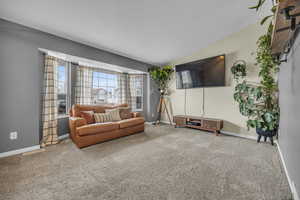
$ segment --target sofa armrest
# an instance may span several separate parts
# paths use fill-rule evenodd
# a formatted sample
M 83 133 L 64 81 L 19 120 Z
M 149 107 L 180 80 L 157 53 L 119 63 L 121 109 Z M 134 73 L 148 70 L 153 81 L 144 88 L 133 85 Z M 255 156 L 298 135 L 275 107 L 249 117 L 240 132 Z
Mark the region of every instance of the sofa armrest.
M 131 116 L 132 118 L 141 117 L 141 113 L 137 112 L 131 112 Z
M 87 124 L 86 120 L 84 118 L 76 117 L 70 117 L 69 119 L 70 123 L 74 124 L 76 127 L 79 127 Z
M 85 119 L 84 118 L 76 117 L 70 117 L 69 120 L 69 125 L 70 131 L 72 135 L 75 135 L 76 132 L 76 128 L 79 127 L 86 125 L 87 125 L 87 123 Z

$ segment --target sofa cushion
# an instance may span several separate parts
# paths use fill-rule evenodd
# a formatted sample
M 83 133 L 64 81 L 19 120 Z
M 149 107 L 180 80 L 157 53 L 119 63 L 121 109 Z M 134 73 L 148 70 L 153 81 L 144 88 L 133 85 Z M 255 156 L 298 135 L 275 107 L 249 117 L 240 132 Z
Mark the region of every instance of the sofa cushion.
M 116 108 L 112 109 L 106 109 L 105 112 L 111 115 L 112 119 L 112 121 L 120 121 L 121 120 L 119 112 L 119 108 Z
M 122 120 L 132 118 L 132 116 L 131 109 L 128 107 L 120 107 L 119 110 L 120 117 Z
M 125 128 L 137 125 L 142 124 L 145 122 L 143 117 L 136 117 L 138 118 L 133 118 L 122 120 L 118 122 L 117 122 L 120 126 L 120 128 Z
M 104 132 L 113 131 L 119 129 L 119 124 L 117 123 L 112 122 L 108 122 L 106 123 L 99 123 L 91 124 L 83 126 L 77 128 L 77 134 L 81 136 L 97 134 L 106 133 Z
M 113 121 L 111 113 L 96 113 L 94 114 L 95 122 L 98 123 L 111 122 Z
M 104 113 L 105 111 L 105 109 L 111 109 L 121 107 L 125 107 L 129 105 L 125 104 L 114 104 L 96 105 L 86 105 L 74 104 L 72 107 L 71 112 L 70 110 L 70 115 L 74 117 L 80 117 L 80 111 L 94 111 L 94 113 Z
M 95 123 L 94 115 L 94 111 L 81 111 L 80 113 L 81 117 L 85 119 L 89 125 L 90 124 Z

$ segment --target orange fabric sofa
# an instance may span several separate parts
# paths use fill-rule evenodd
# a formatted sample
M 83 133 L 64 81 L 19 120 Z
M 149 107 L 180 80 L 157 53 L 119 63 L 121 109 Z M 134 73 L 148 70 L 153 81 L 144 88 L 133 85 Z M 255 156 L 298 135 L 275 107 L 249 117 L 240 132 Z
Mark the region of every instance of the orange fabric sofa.
M 71 107 L 70 113 L 69 123 L 70 131 L 70 137 L 77 147 L 81 148 L 95 144 L 101 142 L 137 133 L 144 131 L 144 123 L 145 121 L 143 117 L 141 117 L 139 113 L 133 112 L 131 114 L 131 118 L 115 122 L 97 123 L 91 124 L 87 124 L 86 120 L 80 117 L 80 111 L 94 111 L 94 113 L 104 113 L 106 109 L 110 109 L 120 107 L 126 107 L 128 104 L 114 105 L 80 105 L 76 104 Z

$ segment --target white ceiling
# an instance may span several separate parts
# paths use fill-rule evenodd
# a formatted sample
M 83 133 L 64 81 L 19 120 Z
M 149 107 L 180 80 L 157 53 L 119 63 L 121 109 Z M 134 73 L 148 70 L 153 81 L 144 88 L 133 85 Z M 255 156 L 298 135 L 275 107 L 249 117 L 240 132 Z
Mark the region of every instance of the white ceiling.
M 257 21 L 257 16 L 255 12 L 248 9 L 249 6 L 255 4 L 256 0 L 0 0 L 0 18 L 6 19 L 15 22 L 63 37 L 132 58 L 149 63 L 156 64 L 166 63 L 171 61 L 191 54 L 224 37 L 229 34 L 238 31 L 244 27 Z

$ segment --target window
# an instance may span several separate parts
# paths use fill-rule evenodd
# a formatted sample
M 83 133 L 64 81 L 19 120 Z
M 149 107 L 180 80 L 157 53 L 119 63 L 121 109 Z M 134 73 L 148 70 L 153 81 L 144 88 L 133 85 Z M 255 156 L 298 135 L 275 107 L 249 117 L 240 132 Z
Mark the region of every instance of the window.
M 132 99 L 132 110 L 135 111 L 142 111 L 143 109 L 143 75 L 130 75 L 130 87 Z
M 94 73 L 93 71 L 93 76 L 92 95 L 92 103 L 96 104 L 107 103 L 119 103 L 119 90 L 117 76 L 116 74 L 112 74 L 95 71 Z
M 71 81 L 71 63 L 63 60 L 58 60 L 57 73 L 57 85 L 58 89 L 57 96 L 57 111 L 59 117 L 65 117 L 71 107 L 72 97 L 75 104 L 113 104 L 128 103 L 131 107 L 133 111 L 143 111 L 143 84 L 144 76 L 139 74 L 132 74 L 113 72 L 92 67 L 84 66 L 77 66 L 74 70 L 76 69 L 76 82 L 75 82 Z M 71 96 L 72 83 L 75 93 Z
M 63 61 L 59 61 L 59 64 L 57 68 L 57 76 L 58 94 L 57 99 L 58 111 L 58 115 L 61 116 L 67 115 L 69 107 L 69 95 L 68 97 L 69 91 L 69 67 L 67 63 Z
M 127 102 L 130 103 L 133 111 L 143 111 L 143 75 L 129 74 L 128 78 L 125 78 L 125 82 L 121 81 L 121 74 L 116 74 L 104 72 L 97 71 L 93 71 L 92 76 L 92 104 L 114 103 L 115 104 Z M 130 95 L 124 99 L 124 92 Z M 128 84 L 125 83 L 129 80 Z M 128 93 L 124 91 L 125 89 Z

